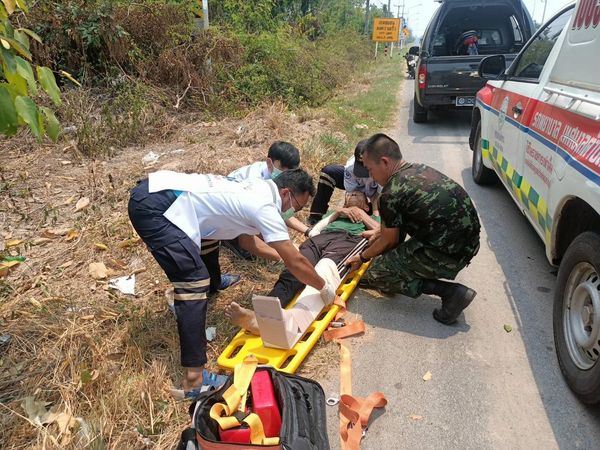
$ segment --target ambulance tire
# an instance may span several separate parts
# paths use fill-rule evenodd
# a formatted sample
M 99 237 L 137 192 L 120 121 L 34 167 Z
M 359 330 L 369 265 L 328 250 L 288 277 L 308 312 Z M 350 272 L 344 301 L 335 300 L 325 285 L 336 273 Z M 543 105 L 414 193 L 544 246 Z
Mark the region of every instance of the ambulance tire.
M 553 318 L 555 346 L 560 367 L 568 385 L 583 403 L 592 405 L 600 402 L 600 331 L 594 331 L 600 329 L 600 267 L 600 234 L 593 232 L 584 232 L 577 237 L 568 248 L 563 258 L 559 269 L 554 297 Z M 579 340 L 587 337 L 591 342 L 584 350 L 575 339 L 579 331 Z
M 428 120 L 428 109 L 423 107 L 418 103 L 417 98 L 415 93 L 414 97 L 413 106 L 413 122 L 416 123 L 426 123 Z
M 494 184 L 497 180 L 495 172 L 484 165 L 481 146 L 481 122 L 478 122 L 475 138 L 472 161 L 472 177 L 476 184 L 481 185 L 489 185 Z

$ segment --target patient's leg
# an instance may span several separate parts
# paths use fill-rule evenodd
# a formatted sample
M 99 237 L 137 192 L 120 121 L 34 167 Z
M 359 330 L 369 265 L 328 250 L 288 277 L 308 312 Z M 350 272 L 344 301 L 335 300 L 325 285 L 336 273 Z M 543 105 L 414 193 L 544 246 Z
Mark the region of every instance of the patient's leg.
M 225 312 L 226 317 L 231 321 L 231 323 L 244 329 L 255 335 L 260 335 L 259 329 L 256 318 L 255 313 L 251 310 L 242 307 L 238 304 L 236 302 L 232 302 L 226 307 Z
M 323 233 L 304 242 L 300 247 L 300 253 L 306 257 L 313 266 L 322 258 L 328 258 L 333 260 L 337 264 L 342 261 L 347 254 L 363 239 L 359 236 L 352 236 L 345 232 L 340 231 L 336 232 Z M 281 274 L 278 280 L 271 291 L 268 295 L 279 298 L 284 309 L 291 302 L 297 293 L 303 289 L 305 285 L 299 281 L 286 269 Z

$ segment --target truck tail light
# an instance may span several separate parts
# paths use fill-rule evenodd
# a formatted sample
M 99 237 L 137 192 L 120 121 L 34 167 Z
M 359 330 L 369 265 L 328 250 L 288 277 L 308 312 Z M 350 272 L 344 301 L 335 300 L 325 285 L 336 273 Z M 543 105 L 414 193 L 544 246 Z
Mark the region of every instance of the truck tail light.
M 418 88 L 421 90 L 426 88 L 427 69 L 426 64 L 422 64 L 419 66 L 418 79 Z

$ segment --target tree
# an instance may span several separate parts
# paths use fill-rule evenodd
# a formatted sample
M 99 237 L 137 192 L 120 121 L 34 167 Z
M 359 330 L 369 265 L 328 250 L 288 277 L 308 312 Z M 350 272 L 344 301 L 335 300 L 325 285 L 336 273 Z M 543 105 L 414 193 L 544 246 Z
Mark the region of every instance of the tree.
M 27 125 L 39 141 L 46 134 L 55 142 L 61 129 L 53 110 L 45 106 L 38 106 L 29 95 L 37 96 L 42 91 L 46 93 L 56 107 L 61 105 L 60 92 L 53 73 L 48 67 L 31 65 L 30 39 L 41 42 L 40 37 L 29 29 L 21 28 L 15 28 L 11 22 L 10 17 L 16 12 L 26 13 L 28 11 L 25 0 L 0 0 L 0 134 L 8 136 L 14 135 L 20 126 Z

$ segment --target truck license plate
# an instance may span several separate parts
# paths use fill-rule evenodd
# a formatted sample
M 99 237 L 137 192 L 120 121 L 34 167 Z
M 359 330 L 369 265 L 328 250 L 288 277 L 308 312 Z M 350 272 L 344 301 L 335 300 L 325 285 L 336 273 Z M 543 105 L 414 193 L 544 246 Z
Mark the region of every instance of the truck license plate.
M 455 105 L 460 107 L 463 106 L 474 106 L 475 104 L 475 97 L 456 97 Z

